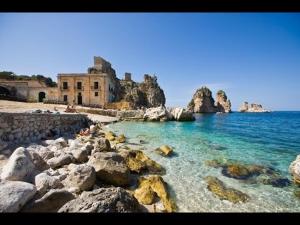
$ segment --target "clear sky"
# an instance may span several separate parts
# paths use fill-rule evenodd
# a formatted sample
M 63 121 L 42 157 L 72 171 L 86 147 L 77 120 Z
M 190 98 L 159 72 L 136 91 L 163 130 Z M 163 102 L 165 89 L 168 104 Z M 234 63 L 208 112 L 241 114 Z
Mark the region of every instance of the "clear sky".
M 26 13 L 22 14 L 0 13 L 0 70 L 12 71 L 18 74 L 43 74 L 51 77 L 56 81 L 57 73 L 72 72 L 86 72 L 88 67 L 93 65 L 93 56 L 101 56 L 110 61 L 119 78 L 123 77 L 125 72 L 131 72 L 135 81 L 142 81 L 144 73 L 157 75 L 159 83 L 165 93 L 168 106 L 186 106 L 197 88 L 206 85 L 212 90 L 214 97 L 218 89 L 224 89 L 232 103 L 235 111 L 243 101 L 261 103 L 265 108 L 273 110 L 300 110 L 300 14 L 266 13 L 113 13 L 92 13 L 88 14 L 80 13 L 75 14 L 69 13 L 54 14 Z

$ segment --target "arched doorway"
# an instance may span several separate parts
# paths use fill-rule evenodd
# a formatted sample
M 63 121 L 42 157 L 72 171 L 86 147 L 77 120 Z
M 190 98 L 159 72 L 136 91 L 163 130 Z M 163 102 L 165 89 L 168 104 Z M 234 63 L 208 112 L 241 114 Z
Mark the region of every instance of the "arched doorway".
M 6 97 L 11 95 L 10 91 L 6 88 L 2 86 L 0 86 L 0 97 Z
M 43 102 L 43 100 L 46 96 L 45 92 L 39 92 L 39 97 L 38 95 L 39 100 L 38 98 L 39 102 Z
M 77 98 L 77 103 L 78 105 L 82 105 L 82 97 L 81 92 L 79 92 Z

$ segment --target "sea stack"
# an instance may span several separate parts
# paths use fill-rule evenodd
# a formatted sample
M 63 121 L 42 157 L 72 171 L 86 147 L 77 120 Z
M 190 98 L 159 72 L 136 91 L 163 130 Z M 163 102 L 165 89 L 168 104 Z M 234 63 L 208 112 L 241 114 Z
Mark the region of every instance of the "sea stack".
M 220 90 L 218 91 L 216 105 L 212 96 L 212 92 L 206 87 L 205 86 L 198 89 L 197 89 L 192 99 L 188 105 L 187 108 L 191 111 L 195 113 L 208 113 L 225 112 L 223 113 L 231 112 L 231 105 L 230 100 L 228 100 L 226 95 L 224 91 Z
M 231 103 L 229 99 L 227 99 L 227 95 L 226 94 L 223 90 L 219 90 L 217 93 L 216 100 L 216 105 L 218 112 L 226 113 L 230 113 L 231 111 Z
M 247 102 L 245 102 L 240 106 L 239 111 L 240 112 L 264 112 L 262 113 L 266 112 L 270 112 L 270 111 L 263 108 L 261 104 L 258 104 L 254 103 L 250 104 Z

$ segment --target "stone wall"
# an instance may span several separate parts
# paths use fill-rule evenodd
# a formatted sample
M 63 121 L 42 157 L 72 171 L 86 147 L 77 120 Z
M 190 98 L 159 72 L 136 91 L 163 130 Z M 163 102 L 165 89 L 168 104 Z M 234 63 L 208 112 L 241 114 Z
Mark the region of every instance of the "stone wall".
M 8 113 L 0 112 L 0 140 L 6 142 L 18 143 L 27 142 L 27 143 L 39 140 L 48 138 L 54 135 L 62 135 L 66 132 L 78 132 L 82 127 L 87 127 L 88 120 L 86 116 L 81 114 L 63 114 L 29 113 Z

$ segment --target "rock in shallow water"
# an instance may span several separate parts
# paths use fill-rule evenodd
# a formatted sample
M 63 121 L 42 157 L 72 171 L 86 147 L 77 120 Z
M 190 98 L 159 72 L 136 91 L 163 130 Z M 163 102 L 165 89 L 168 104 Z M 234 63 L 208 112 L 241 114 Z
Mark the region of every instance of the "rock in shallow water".
M 121 212 L 125 213 L 128 212 L 141 212 L 141 207 L 135 198 L 133 197 L 127 192 L 123 188 L 115 187 L 110 188 L 102 188 L 89 192 L 83 192 L 78 198 L 71 201 L 66 204 L 60 208 L 58 212 L 84 212 L 105 213 L 110 212 L 108 213 Z
M 247 202 L 250 198 L 248 195 L 238 190 L 231 188 L 226 187 L 224 183 L 222 181 L 215 177 L 209 176 L 208 175 L 205 179 L 208 184 L 207 188 L 216 195 L 219 199 L 223 200 L 227 200 L 234 203 L 243 202 Z
M 295 160 L 291 163 L 289 167 L 289 171 L 293 177 L 293 179 L 294 183 L 300 185 L 300 155 L 298 155 Z
M 0 184 L 0 212 L 17 212 L 31 199 L 32 199 L 36 192 L 36 189 L 34 185 L 25 182 L 17 181 L 1 181 Z
M 156 149 L 155 148 L 155 152 L 163 156 L 171 156 L 173 153 L 173 149 L 167 145 L 164 145 L 160 147 Z

